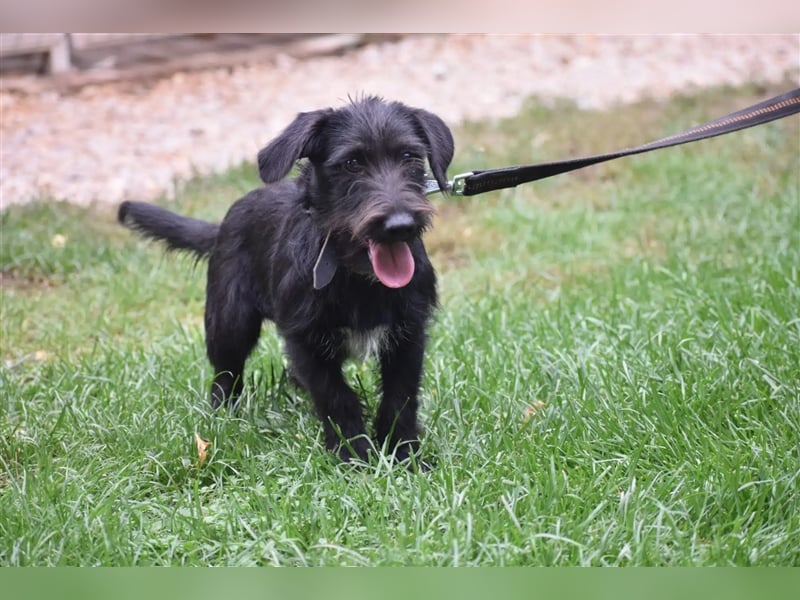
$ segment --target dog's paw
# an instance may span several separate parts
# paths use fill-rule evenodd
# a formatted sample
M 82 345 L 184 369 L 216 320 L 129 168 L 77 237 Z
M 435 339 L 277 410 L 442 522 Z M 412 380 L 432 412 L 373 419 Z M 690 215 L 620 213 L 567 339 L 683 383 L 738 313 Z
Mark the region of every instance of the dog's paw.
M 344 462 L 358 462 L 369 463 L 369 454 L 372 447 L 368 439 L 364 436 L 359 436 L 354 438 L 340 442 L 333 448 L 329 448 Z
M 429 461 L 422 459 L 419 450 L 419 441 L 414 441 L 402 442 L 398 444 L 393 453 L 393 458 L 396 463 L 404 465 L 409 471 L 418 472 L 426 472 L 432 470 L 433 464 Z

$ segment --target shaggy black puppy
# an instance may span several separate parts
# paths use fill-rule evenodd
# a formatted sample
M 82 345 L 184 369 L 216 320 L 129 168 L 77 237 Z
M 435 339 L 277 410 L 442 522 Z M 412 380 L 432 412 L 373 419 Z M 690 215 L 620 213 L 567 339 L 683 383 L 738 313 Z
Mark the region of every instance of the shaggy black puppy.
M 209 259 L 205 316 L 207 354 L 215 372 L 210 394 L 213 407 L 233 403 L 242 388 L 242 376 L 246 359 L 257 342 L 263 319 L 272 319 L 284 341 L 292 378 L 309 392 L 324 427 L 326 446 L 347 461 L 354 456 L 366 460 L 368 450 L 361 401 L 342 376 L 342 363 L 349 357 L 363 358 L 374 352 L 378 358 L 383 391 L 374 429 L 379 446 L 386 441 L 398 460 L 406 459 L 418 446 L 417 410 L 427 326 L 437 302 L 436 277 L 420 235 L 430 226 L 433 210 L 425 195 L 425 159 L 441 189 L 447 188 L 446 170 L 454 153 L 453 137 L 442 119 L 429 112 L 369 96 L 341 108 L 302 113 L 258 155 L 259 173 L 266 186 L 252 191 L 233 204 L 220 225 L 187 218 L 149 204 L 125 201 L 119 208 L 119 221 L 145 236 L 164 241 L 170 249 L 187 251 Z M 295 179 L 284 179 L 299 158 L 307 158 Z

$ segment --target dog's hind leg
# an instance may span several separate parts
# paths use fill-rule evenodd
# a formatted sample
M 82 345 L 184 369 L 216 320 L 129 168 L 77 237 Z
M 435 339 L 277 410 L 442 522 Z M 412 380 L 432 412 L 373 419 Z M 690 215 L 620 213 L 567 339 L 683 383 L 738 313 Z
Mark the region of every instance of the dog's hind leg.
M 337 453 L 343 461 L 348 461 L 355 457 L 367 461 L 370 443 L 365 434 L 365 430 L 361 400 L 344 379 L 342 372 L 343 356 L 330 356 L 318 348 L 311 347 L 302 340 L 294 337 L 286 337 L 286 349 L 291 362 L 290 368 L 297 381 L 311 395 L 318 415 L 322 422 L 326 440 L 326 448 Z
M 213 407 L 217 408 L 222 405 L 232 406 L 243 389 L 242 379 L 246 360 L 259 338 L 261 322 L 260 314 L 246 310 L 237 315 L 216 315 L 212 325 L 208 326 L 209 319 L 207 318 L 206 342 L 207 354 L 215 373 L 210 392 L 210 400 Z
M 226 264 L 224 269 L 218 269 L 213 256 L 209 268 L 205 317 L 206 341 L 207 354 L 215 372 L 210 392 L 210 402 L 215 409 L 222 405 L 232 406 L 243 389 L 242 379 L 246 360 L 258 341 L 261 329 L 262 317 L 253 300 L 250 286 L 247 283 L 247 272 L 231 264 Z
M 210 400 L 213 407 L 217 408 L 222 405 L 233 406 L 243 387 L 242 379 L 246 360 L 259 338 L 261 322 L 260 315 L 252 311 L 244 311 L 237 315 L 216 315 L 212 325 L 208 326 L 208 317 L 206 337 L 207 354 L 215 373 L 210 392 Z

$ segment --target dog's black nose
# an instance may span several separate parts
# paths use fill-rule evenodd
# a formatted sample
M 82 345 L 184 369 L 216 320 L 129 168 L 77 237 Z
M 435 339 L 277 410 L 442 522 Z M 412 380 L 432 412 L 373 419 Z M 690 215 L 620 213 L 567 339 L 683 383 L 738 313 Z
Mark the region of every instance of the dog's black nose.
M 383 231 L 384 235 L 388 240 L 405 241 L 414 237 L 417 232 L 417 226 L 414 218 L 412 214 L 408 212 L 398 212 L 387 217 L 384 222 Z

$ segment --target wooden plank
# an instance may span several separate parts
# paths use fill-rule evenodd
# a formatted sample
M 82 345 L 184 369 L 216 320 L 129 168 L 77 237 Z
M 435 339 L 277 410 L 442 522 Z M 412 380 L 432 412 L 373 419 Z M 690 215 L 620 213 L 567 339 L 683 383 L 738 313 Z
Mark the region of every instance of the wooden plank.
M 40 53 L 49 51 L 50 48 L 62 42 L 66 34 L 58 33 L 0 33 L 0 55 L 8 56 L 12 55 Z
M 10 33 L 2 33 L 0 37 L 0 56 L 15 56 L 33 54 L 46 54 L 48 59 L 48 71 L 55 74 L 68 72 L 72 66 L 70 41 L 69 34 L 62 33 L 50 34 Z
M 257 63 L 273 59 L 281 54 L 297 58 L 306 58 L 334 54 L 362 45 L 365 39 L 362 34 L 327 34 L 300 39 L 286 44 L 258 45 L 247 49 L 222 52 L 200 52 L 153 64 L 146 64 L 120 69 L 95 69 L 84 71 L 75 70 L 45 78 L 7 78 L 4 82 L 6 91 L 17 91 L 23 93 L 33 93 L 44 90 L 54 90 L 64 94 L 91 85 L 99 85 L 125 81 L 140 81 L 167 77 L 176 72 L 189 72 Z

